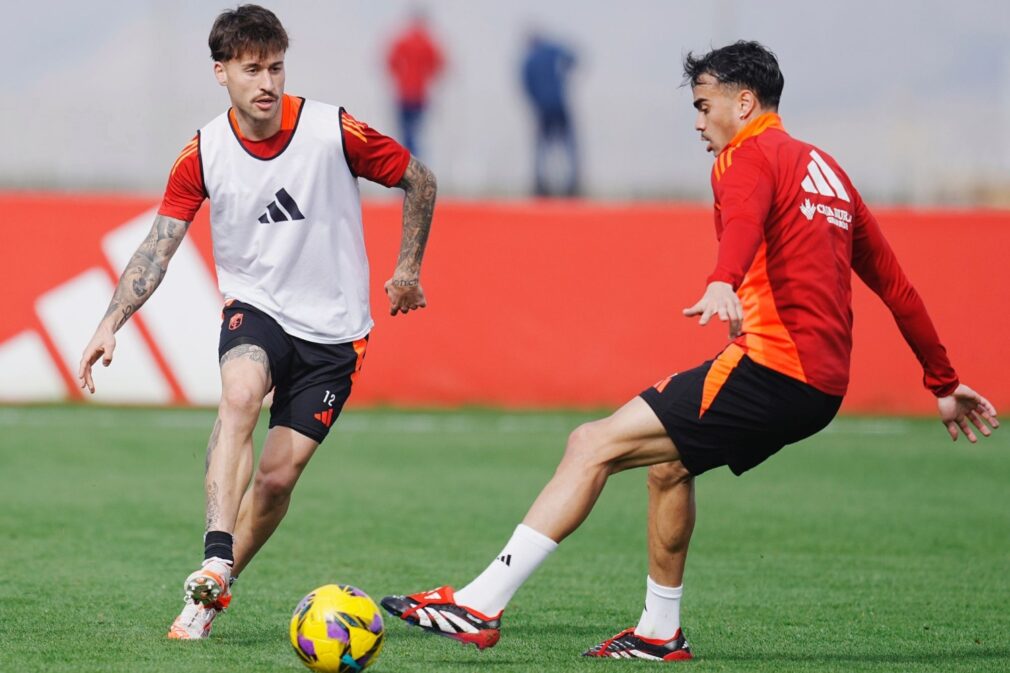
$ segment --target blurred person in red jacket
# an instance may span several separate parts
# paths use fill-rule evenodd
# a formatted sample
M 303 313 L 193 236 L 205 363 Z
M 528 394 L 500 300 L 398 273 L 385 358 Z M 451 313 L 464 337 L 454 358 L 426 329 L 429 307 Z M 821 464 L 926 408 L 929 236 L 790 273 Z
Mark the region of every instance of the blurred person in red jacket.
M 420 10 L 415 10 L 407 27 L 393 41 L 387 54 L 387 66 L 396 88 L 397 101 L 401 131 L 400 141 L 414 155 L 418 154 L 417 136 L 427 104 L 430 84 L 442 71 L 444 64 L 443 54 L 429 31 L 426 14 Z

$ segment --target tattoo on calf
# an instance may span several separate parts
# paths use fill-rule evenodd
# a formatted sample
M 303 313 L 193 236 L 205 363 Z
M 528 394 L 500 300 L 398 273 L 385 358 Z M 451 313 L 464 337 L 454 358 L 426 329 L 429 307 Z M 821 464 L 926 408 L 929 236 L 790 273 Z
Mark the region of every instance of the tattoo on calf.
M 221 427 L 221 421 L 219 417 L 215 422 L 208 444 L 206 451 L 205 470 L 205 474 L 209 471 L 209 467 L 212 455 L 217 446 Z
M 207 486 L 206 495 L 206 530 L 215 530 L 219 529 L 218 521 L 220 514 L 220 507 L 218 502 L 219 494 L 216 482 L 212 482 Z

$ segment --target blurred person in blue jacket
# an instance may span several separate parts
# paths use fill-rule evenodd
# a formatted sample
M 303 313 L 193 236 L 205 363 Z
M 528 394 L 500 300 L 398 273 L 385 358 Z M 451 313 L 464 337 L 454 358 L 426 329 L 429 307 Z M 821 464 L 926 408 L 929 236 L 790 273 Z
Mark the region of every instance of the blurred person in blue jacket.
M 567 80 L 576 63 L 575 55 L 571 50 L 537 32 L 532 32 L 522 67 L 522 74 L 524 89 L 536 116 L 535 183 L 535 195 L 540 196 L 562 195 L 570 197 L 578 194 L 579 188 L 578 161 L 575 138 L 567 96 Z M 555 147 L 561 150 L 561 168 L 563 172 L 556 176 L 551 175 L 551 151 Z

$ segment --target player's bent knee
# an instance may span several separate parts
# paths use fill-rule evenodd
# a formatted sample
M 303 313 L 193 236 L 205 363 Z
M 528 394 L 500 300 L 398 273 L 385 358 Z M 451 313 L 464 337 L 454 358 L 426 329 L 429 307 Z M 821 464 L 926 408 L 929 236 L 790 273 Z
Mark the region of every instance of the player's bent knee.
M 589 424 L 581 424 L 574 429 L 569 435 L 566 447 L 566 452 L 579 450 L 588 443 L 590 434 L 589 429 Z
M 283 500 L 290 496 L 297 480 L 297 474 L 290 470 L 273 470 L 266 472 L 258 471 L 255 478 L 255 488 L 258 495 L 264 498 L 269 502 Z
M 222 392 L 221 403 L 221 409 L 224 414 L 246 417 L 258 417 L 262 404 L 262 396 L 250 386 L 238 385 L 227 386 Z
M 570 434 L 566 445 L 565 456 L 566 459 L 583 459 L 592 448 L 592 432 L 589 423 L 577 426 Z
M 594 467 L 606 465 L 611 461 L 612 457 L 608 455 L 606 438 L 596 423 L 585 423 L 573 430 L 569 437 L 565 453 L 565 461 L 584 467 Z
M 662 491 L 671 489 L 691 480 L 692 476 L 679 460 L 654 465 L 650 466 L 648 470 L 647 483 L 649 488 Z

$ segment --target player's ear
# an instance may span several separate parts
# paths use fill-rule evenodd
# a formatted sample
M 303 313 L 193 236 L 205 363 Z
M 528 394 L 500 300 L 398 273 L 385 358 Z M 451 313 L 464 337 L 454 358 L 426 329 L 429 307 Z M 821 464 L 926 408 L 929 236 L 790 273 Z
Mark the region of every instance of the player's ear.
M 226 86 L 227 82 L 227 73 L 223 63 L 219 61 L 214 61 L 214 73 L 216 78 L 221 86 Z
M 748 89 L 741 89 L 737 97 L 737 105 L 740 119 L 746 119 L 755 109 L 758 105 L 757 98 L 753 92 Z

